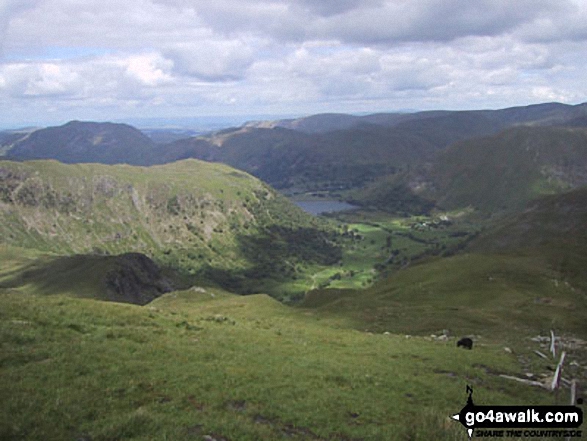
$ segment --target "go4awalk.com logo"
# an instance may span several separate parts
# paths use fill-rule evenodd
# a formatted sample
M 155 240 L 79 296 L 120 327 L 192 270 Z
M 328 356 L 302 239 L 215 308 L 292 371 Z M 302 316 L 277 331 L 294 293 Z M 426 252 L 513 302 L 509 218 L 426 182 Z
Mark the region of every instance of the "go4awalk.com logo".
M 572 437 L 577 438 L 582 437 L 582 431 L 577 429 L 583 424 L 583 414 L 582 409 L 576 406 L 478 406 L 474 404 L 472 399 L 473 389 L 467 385 L 468 398 L 467 403 L 459 413 L 452 415 L 452 419 L 460 422 L 466 428 L 470 441 L 473 436 L 480 437 L 542 437 L 567 438 Z

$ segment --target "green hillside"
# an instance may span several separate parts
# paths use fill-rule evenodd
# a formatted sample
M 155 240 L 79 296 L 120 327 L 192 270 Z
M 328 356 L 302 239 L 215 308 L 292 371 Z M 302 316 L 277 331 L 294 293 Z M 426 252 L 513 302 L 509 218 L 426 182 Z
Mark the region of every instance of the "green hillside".
M 466 384 L 474 385 L 476 402 L 491 404 L 553 404 L 551 393 L 501 378 L 497 374 L 523 375 L 515 355 L 505 353 L 500 346 L 482 345 L 469 352 L 456 348 L 454 344 L 400 336 L 367 334 L 347 329 L 342 321 L 321 318 L 280 304 L 263 295 L 241 297 L 201 288 L 189 291 L 170 293 L 143 307 L 56 296 L 46 297 L 0 290 L 0 396 L 0 438 L 10 440 L 212 440 L 330 440 L 334 441 L 457 440 L 466 436 L 462 426 L 448 418 L 466 403 Z
M 0 272 L 0 288 L 19 290 L 23 292 L 44 295 L 65 294 L 75 296 L 126 303 L 145 304 L 173 289 L 174 278 L 173 273 L 165 275 L 157 265 L 146 256 L 138 253 L 129 253 L 118 256 L 84 255 L 61 256 L 15 247 L 0 245 L 0 261 L 2 265 Z
M 496 225 L 471 243 L 471 249 L 479 252 L 506 253 L 515 252 L 519 254 L 544 256 L 550 266 L 562 275 L 564 283 L 581 292 L 587 292 L 587 280 L 584 269 L 587 265 L 587 188 L 583 187 L 563 194 L 544 197 L 532 202 L 523 212 L 512 215 L 502 220 Z
M 481 254 L 470 253 L 447 258 L 439 258 L 412 266 L 362 292 L 329 290 L 310 292 L 303 305 L 312 309 L 316 308 L 324 315 L 332 314 L 349 318 L 357 329 L 375 332 L 386 332 L 408 334 L 440 334 L 445 328 L 452 335 L 481 335 L 483 339 L 509 341 L 513 344 L 522 344 L 524 338 L 539 334 L 546 335 L 549 329 L 554 329 L 561 333 L 586 337 L 587 301 L 583 293 L 565 282 L 565 276 L 549 266 L 546 258 L 542 256 L 528 256 Z
M 122 165 L 110 166 L 95 164 L 66 165 L 53 161 L 38 161 L 22 163 L 0 162 L 0 237 L 4 244 L 62 255 L 86 254 L 113 255 L 134 252 L 145 254 L 161 266 L 175 269 L 190 285 L 195 280 L 208 280 L 241 292 L 257 292 L 264 280 L 294 281 L 307 265 L 329 265 L 337 262 L 341 255 L 336 241 L 336 232 L 325 222 L 306 214 L 260 181 L 224 165 L 188 160 L 162 166 L 145 168 Z

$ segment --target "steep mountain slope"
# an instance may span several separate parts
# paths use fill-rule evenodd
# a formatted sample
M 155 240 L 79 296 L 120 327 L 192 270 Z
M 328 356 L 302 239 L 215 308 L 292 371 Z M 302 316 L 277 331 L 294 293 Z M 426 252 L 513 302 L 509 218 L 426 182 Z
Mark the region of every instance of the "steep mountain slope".
M 488 135 L 493 134 L 508 126 L 502 121 L 494 119 L 489 115 L 485 115 L 484 112 L 468 111 L 461 112 L 449 112 L 438 115 L 429 114 L 424 117 L 413 118 L 397 123 L 395 127 L 420 137 L 435 145 L 438 149 L 442 149 L 456 142 Z
M 432 143 L 408 132 L 371 125 L 363 125 L 350 130 L 342 130 L 319 135 L 311 135 L 296 131 L 277 127 L 272 129 L 246 128 L 224 131 L 206 138 L 200 137 L 176 142 L 164 147 L 159 162 L 189 157 L 225 163 L 246 171 L 278 188 L 302 187 L 316 190 L 349 188 L 364 184 L 378 176 L 393 173 L 397 169 L 431 156 L 436 148 Z
M 124 163 L 143 165 L 149 162 L 147 158 L 153 154 L 152 150 L 155 144 L 151 139 L 133 127 L 123 124 L 72 121 L 62 126 L 40 129 L 13 144 L 12 148 L 7 152 L 6 157 L 10 159 L 24 160 L 39 159 L 55 159 L 65 163 L 97 162 L 107 164 Z
M 247 127 L 260 128 L 271 128 L 280 127 L 298 131 L 309 134 L 324 133 L 331 131 L 350 129 L 361 122 L 361 117 L 340 113 L 324 113 L 300 118 L 269 121 L 254 121 L 246 124 Z
M 507 130 L 495 136 L 459 143 L 439 155 L 428 175 L 435 188 L 433 192 L 440 206 L 448 208 L 464 207 L 470 205 L 488 212 L 523 208 L 528 201 L 541 195 L 559 192 L 572 188 L 587 184 L 587 130 L 583 129 L 540 127 L 521 127 Z
M 224 165 L 188 160 L 166 165 L 145 168 L 122 165 L 111 166 L 96 164 L 65 165 L 54 161 L 0 162 L 0 239 L 5 244 L 65 255 L 80 254 L 119 254 L 131 252 L 143 253 L 165 267 L 175 268 L 192 283 L 196 280 L 211 280 L 240 292 L 255 292 L 264 279 L 292 279 L 299 268 L 309 264 L 330 264 L 339 261 L 340 249 L 334 241 L 336 233 L 323 222 L 306 214 L 257 179 Z
M 8 130 L 0 132 L 0 157 L 6 156 L 6 153 L 12 149 L 15 143 L 23 139 L 32 133 L 36 129 L 22 129 L 18 130 Z
M 380 332 L 385 331 L 407 333 L 436 333 L 445 328 L 453 334 L 477 334 L 515 340 L 524 335 L 545 334 L 550 327 L 560 333 L 567 333 L 587 337 L 585 325 L 587 321 L 587 279 L 584 270 L 587 260 L 587 190 L 583 188 L 561 195 L 549 196 L 534 203 L 523 213 L 510 217 L 484 233 L 461 254 L 447 258 L 433 258 L 408 268 L 362 292 L 337 290 L 327 290 L 308 293 L 304 306 L 328 314 L 335 314 L 351 319 L 357 328 Z
M 522 126 L 506 130 L 496 135 L 459 142 L 438 153 L 436 157 L 426 165 L 421 165 L 391 178 L 385 178 L 351 194 L 356 203 L 376 206 L 382 210 L 397 211 L 404 201 L 419 202 L 415 206 L 429 207 L 431 203 L 442 209 L 449 210 L 468 207 L 472 207 L 486 214 L 523 209 L 527 202 L 542 195 L 558 193 L 587 184 L 587 130 L 583 128 Z
M 288 169 L 295 167 L 299 161 L 309 162 L 313 158 L 304 156 L 308 154 L 313 155 L 316 151 L 312 137 L 299 132 L 283 129 L 256 129 L 245 128 L 241 129 L 230 129 L 219 132 L 209 137 L 197 137 L 178 141 L 163 147 L 159 160 L 161 163 L 190 157 L 213 162 L 222 162 L 252 173 L 257 177 L 278 186 L 287 182 L 288 178 Z
M 544 197 L 532 202 L 523 212 L 512 215 L 502 220 L 494 227 L 480 236 L 470 244 L 470 249 L 476 252 L 507 253 L 515 252 L 520 254 L 545 256 L 550 266 L 560 272 L 567 281 L 584 293 L 587 293 L 587 279 L 584 272 L 587 262 L 587 188 L 583 187 L 560 195 L 553 195 Z
M 382 177 L 378 179 L 374 182 L 363 187 L 349 191 L 344 195 L 347 201 L 364 208 L 371 208 L 389 213 L 398 214 L 403 216 L 428 214 L 436 207 L 436 203 L 433 198 L 426 194 L 423 196 L 419 190 L 419 185 L 416 181 L 413 174 L 409 172 L 401 172 Z

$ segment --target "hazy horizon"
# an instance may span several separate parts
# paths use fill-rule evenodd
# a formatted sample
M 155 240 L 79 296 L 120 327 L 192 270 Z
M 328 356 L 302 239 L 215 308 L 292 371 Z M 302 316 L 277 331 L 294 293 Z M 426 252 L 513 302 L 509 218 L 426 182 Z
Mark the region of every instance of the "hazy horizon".
M 0 130 L 8 131 L 35 128 L 40 128 L 63 125 L 71 121 L 109 122 L 127 124 L 142 130 L 152 129 L 187 130 L 214 130 L 231 127 L 237 127 L 249 122 L 301 118 L 325 113 L 353 115 L 357 116 L 381 113 L 415 113 L 425 111 L 465 111 L 488 110 L 498 110 L 513 107 L 523 107 L 532 105 L 549 104 L 547 101 L 542 103 L 524 104 L 492 108 L 446 109 L 442 108 L 432 109 L 411 109 L 385 110 L 369 112 L 326 112 L 295 114 L 264 114 L 220 115 L 181 116 L 175 117 L 166 116 L 150 117 L 133 117 L 106 119 L 87 119 L 73 117 L 50 121 L 24 121 L 20 123 L 11 124 L 0 121 Z M 587 103 L 567 103 L 551 102 L 568 105 L 579 105 Z
M 110 0 L 4 0 L 0 5 L 0 106 L 4 111 L 0 118 L 0 125 L 14 127 L 23 124 L 55 125 L 72 119 L 101 121 L 128 120 L 135 118 L 177 118 L 210 116 L 281 115 L 301 116 L 322 113 L 374 113 L 408 109 L 429 110 L 436 109 L 459 110 L 512 107 L 554 101 L 573 105 L 587 101 L 587 4 L 579 0 L 461 1 L 333 0 L 254 0 L 246 3 L 233 0 L 132 0 L 125 2 Z

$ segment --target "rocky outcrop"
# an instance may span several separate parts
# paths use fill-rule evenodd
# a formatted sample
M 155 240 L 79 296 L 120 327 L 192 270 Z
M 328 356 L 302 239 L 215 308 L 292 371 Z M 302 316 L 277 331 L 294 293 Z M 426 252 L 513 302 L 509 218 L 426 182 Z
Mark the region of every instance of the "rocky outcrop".
M 148 257 L 143 254 L 137 253 L 128 253 L 117 257 L 117 261 L 113 268 L 105 276 L 106 293 L 107 300 L 143 305 L 168 292 L 172 291 L 171 282 L 161 275 L 161 269 Z

